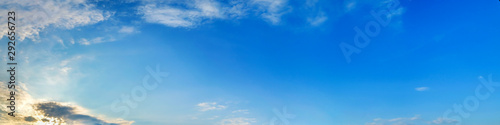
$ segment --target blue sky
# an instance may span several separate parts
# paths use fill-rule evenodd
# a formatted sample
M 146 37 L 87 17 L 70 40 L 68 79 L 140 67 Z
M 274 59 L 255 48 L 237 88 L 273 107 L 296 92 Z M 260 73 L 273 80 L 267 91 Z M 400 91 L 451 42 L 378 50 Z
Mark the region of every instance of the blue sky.
M 498 1 L 482 1 L 478 2 L 456 1 L 385 0 L 379 1 L 357 0 L 179 0 L 156 1 L 152 0 L 130 0 L 126 1 L 90 0 L 67 1 L 43 0 L 39 2 L 20 0 L 0 3 L 0 14 L 15 10 L 19 18 L 18 25 L 19 38 L 18 51 L 20 91 L 25 99 L 20 101 L 19 118 L 12 119 L 2 114 L 0 120 L 13 124 L 33 123 L 40 124 L 64 123 L 69 124 L 88 124 L 105 123 L 151 125 L 272 125 L 271 123 L 287 125 L 443 125 L 470 124 L 493 125 L 500 124 L 498 115 L 500 100 L 498 94 L 500 71 L 500 58 L 494 55 L 500 52 L 498 42 L 500 7 Z M 69 107 L 71 114 L 55 115 L 47 109 L 41 108 L 48 105 L 54 107 Z M 148 69 L 162 71 L 161 81 L 156 80 Z M 371 14 L 387 12 L 380 16 L 385 25 Z M 149 84 L 158 83 L 155 87 L 144 86 L 144 79 L 149 79 Z M 2 72 L 1 82 L 6 83 L 8 73 Z M 359 36 L 358 27 L 370 41 Z M 61 119 L 63 121 L 41 122 L 45 119 Z M 6 46 L 1 44 L 0 52 L 6 53 Z M 0 32 L 6 35 L 7 29 L 3 28 Z M 131 102 L 127 103 L 123 97 L 130 98 Z M 23 119 L 31 116 L 35 121 Z M 6 20 L 6 15 L 0 15 L 1 19 Z M 8 41 L 3 35 L 0 40 Z

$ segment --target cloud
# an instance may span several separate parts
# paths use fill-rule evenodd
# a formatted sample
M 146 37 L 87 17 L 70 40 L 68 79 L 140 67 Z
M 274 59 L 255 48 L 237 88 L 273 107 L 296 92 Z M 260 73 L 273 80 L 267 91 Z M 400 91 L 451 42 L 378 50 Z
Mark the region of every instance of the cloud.
M 225 13 L 222 9 L 219 2 L 214 1 L 210 0 L 193 0 L 191 1 L 176 1 L 176 3 L 146 3 L 146 5 L 139 7 L 140 14 L 142 14 L 145 21 L 152 23 L 157 23 L 166 25 L 172 27 L 192 27 L 197 25 L 201 23 L 205 20 L 207 20 L 219 18 L 223 18 Z M 170 4 L 177 4 L 183 6 L 181 7 L 175 6 Z
M 386 16 L 389 18 L 391 18 L 397 16 L 402 16 L 400 15 L 404 14 L 405 10 L 405 8 L 400 5 L 400 7 L 395 10 L 388 15 Z M 385 2 L 384 3 L 384 4 L 388 4 L 397 0 L 389 0 Z
M 362 14 L 370 15 L 370 10 L 375 12 L 386 11 L 391 11 L 386 15 L 385 15 L 387 19 L 391 20 L 390 22 L 392 26 L 396 28 L 400 28 L 403 22 L 402 21 L 402 15 L 406 12 L 406 8 L 400 3 L 400 0 L 393 0 L 373 1 L 357 1 L 349 0 L 343 3 L 345 14 L 354 14 L 356 15 L 361 13 Z M 371 8 L 371 9 L 367 11 L 362 10 L 365 8 Z M 359 9 L 359 11 L 358 10 L 355 9 Z M 395 8 L 392 7 L 397 7 Z
M 249 111 L 247 110 L 243 110 L 242 109 L 238 110 L 232 111 L 232 113 L 238 113 L 249 114 Z
M 413 117 L 408 118 L 400 117 L 401 118 L 386 119 L 376 118 L 378 119 L 373 119 L 373 121 L 365 124 L 368 125 L 412 125 L 416 123 L 420 120 L 420 117 L 418 115 Z
M 251 3 L 259 8 L 258 10 L 261 12 L 261 16 L 265 19 L 273 24 L 278 24 L 281 20 L 281 16 L 287 13 L 291 12 L 291 10 L 289 6 L 287 6 L 287 0 L 252 0 Z
M 201 112 L 202 111 L 205 112 L 205 111 L 216 110 L 221 110 L 227 108 L 227 106 L 221 105 L 217 105 L 217 103 L 215 102 L 205 102 L 197 104 L 197 106 Z
M 129 122 L 113 123 L 106 121 L 90 115 L 84 114 L 80 114 L 78 110 L 77 106 L 65 105 L 61 103 L 55 102 L 39 102 L 41 103 L 34 104 L 35 109 L 40 112 L 43 116 L 52 118 L 53 119 L 59 119 L 59 121 L 63 121 L 70 124 L 101 124 L 114 125 L 127 124 L 131 124 L 134 122 Z
M 55 102 L 51 100 L 68 100 L 68 93 L 77 89 L 77 84 L 80 79 L 86 76 L 80 71 L 80 64 L 93 59 L 93 56 L 81 54 L 69 55 L 65 53 L 54 52 L 47 44 L 37 46 L 40 48 L 31 48 L 27 47 L 19 52 L 26 57 L 31 60 L 30 62 L 21 60 L 18 62 L 25 67 L 17 70 L 24 73 L 18 74 L 18 77 L 24 78 L 16 84 L 16 100 L 16 108 L 19 107 L 16 112 L 20 113 L 14 118 L 7 116 L 5 112 L 10 110 L 6 108 L 7 103 L 4 101 L 0 102 L 0 124 L 12 123 L 13 124 L 53 124 L 57 123 L 76 124 L 95 124 L 99 123 L 120 124 L 128 124 L 132 122 L 119 119 L 109 119 L 104 116 L 98 115 L 98 117 L 89 113 L 86 109 L 75 104 L 64 102 Z M 6 93 L 7 89 L 3 85 L 4 83 L 0 82 L 0 93 Z M 25 85 L 34 89 L 29 91 L 26 89 Z M 0 98 L 7 98 L 5 94 L 0 94 Z M 30 94 L 32 94 L 36 99 L 32 98 Z M 30 84 L 24 84 L 24 82 L 28 83 Z M 2 75 L 6 74 L 0 73 Z
M 459 121 L 454 119 L 449 119 L 439 118 L 437 119 L 432 121 L 431 123 L 434 124 L 442 125 L 449 124 L 455 124 L 459 123 Z
M 450 125 L 458 123 L 458 121 L 454 119 L 449 119 L 437 118 L 436 120 L 428 121 L 421 119 L 419 115 L 416 115 L 416 116 L 408 118 L 403 117 L 390 119 L 383 119 L 379 118 L 375 119 L 371 122 L 366 123 L 365 125 Z
M 130 34 L 133 33 L 137 33 L 138 32 L 136 28 L 134 27 L 128 26 L 124 26 L 117 32 L 122 33 Z
M 234 105 L 240 103 L 238 102 L 231 101 L 227 101 L 223 104 L 227 104 L 228 105 L 221 105 L 215 102 L 205 102 L 197 104 L 196 107 L 199 110 L 195 114 L 187 116 L 186 119 L 190 119 L 189 120 L 202 122 L 206 124 L 227 125 L 248 125 L 252 124 L 258 121 L 254 118 L 249 118 L 253 116 L 251 116 L 248 109 L 242 109 L 237 107 L 241 107 L 237 105 Z M 216 112 L 207 112 L 210 111 L 214 111 L 217 110 Z
M 307 19 L 308 23 L 312 26 L 318 26 L 325 22 L 328 18 L 325 14 L 325 13 L 321 11 L 314 17 L 310 17 Z
M 287 8 L 287 0 L 253 0 L 249 1 L 239 0 L 219 1 L 215 0 L 188 0 L 184 1 L 180 0 L 174 0 L 172 1 L 163 2 L 157 1 L 142 1 L 143 5 L 139 7 L 138 11 L 143 17 L 146 22 L 162 24 L 171 27 L 195 27 L 199 25 L 215 19 L 223 20 L 232 19 L 239 19 L 251 12 L 258 14 L 262 18 L 272 24 L 278 24 L 281 20 L 281 16 L 289 12 Z M 255 11 L 249 11 L 253 9 Z
M 79 44 L 84 45 L 89 45 L 101 43 L 108 42 L 113 42 L 117 40 L 115 38 L 111 36 L 106 36 L 108 37 L 96 37 L 89 40 L 85 38 L 81 38 L 80 41 L 78 41 Z
M 345 6 L 345 11 L 348 12 L 349 12 L 356 8 L 356 4 L 358 4 L 354 1 L 350 1 L 352 2 L 347 2 Z
M 237 118 L 232 118 L 222 119 L 219 123 L 218 125 L 250 125 L 255 122 L 257 121 L 253 118 L 249 118 L 239 117 Z
M 311 26 L 315 27 L 319 26 L 328 20 L 329 17 L 327 16 L 326 12 L 321 9 L 321 5 L 318 0 L 306 0 L 305 3 L 303 10 L 307 11 L 305 14 L 306 18 L 307 16 L 306 21 L 309 26 Z
M 6 101 L 0 102 L 1 107 L 0 108 L 0 124 L 34 124 L 32 123 L 39 124 L 96 124 L 119 125 L 129 125 L 133 123 L 133 121 L 127 121 L 120 119 L 112 120 L 106 120 L 103 118 L 90 115 L 86 109 L 74 104 L 57 102 L 51 101 L 46 101 L 36 100 L 31 97 L 26 89 L 23 84 L 18 83 L 16 87 L 15 93 L 16 103 L 16 110 L 15 117 L 8 116 L 6 112 L 11 112 L 6 106 L 10 104 Z M 8 93 L 12 90 L 10 90 L 4 86 L 0 86 L 0 93 Z M 0 98 L 10 98 L 5 94 L 1 94 Z M 5 84 L 2 81 L 1 84 Z
M 393 5 L 397 4 L 398 5 L 397 8 L 392 8 L 395 10 L 390 10 L 391 12 L 385 16 L 389 19 L 391 19 L 391 27 L 393 27 L 397 29 L 399 29 L 401 28 L 403 23 L 402 16 L 405 13 L 406 9 L 405 7 L 401 5 L 400 0 L 388 0 L 381 2 L 378 7 L 374 7 L 377 8 L 389 9 L 389 5 L 395 6 Z
M 15 23 L 20 24 L 16 28 L 16 32 L 21 32 L 21 34 L 15 34 L 18 35 L 18 40 L 22 41 L 26 38 L 32 39 L 33 41 L 37 41 L 39 38 L 39 33 L 48 27 L 52 27 L 66 29 L 71 29 L 76 27 L 81 26 L 92 24 L 105 20 L 109 18 L 111 14 L 110 12 L 106 12 L 95 8 L 95 5 L 89 3 L 85 0 L 39 0 L 35 1 L 29 0 L 11 0 L 7 1 L 3 1 L 0 7 L 0 13 L 5 13 L 0 15 L 0 20 L 7 20 L 7 16 L 6 13 L 15 9 L 16 15 L 16 19 Z M 2 28 L 0 31 L 0 40 L 7 32 L 7 28 Z
M 414 89 L 417 91 L 427 91 L 431 88 L 425 87 L 418 87 Z

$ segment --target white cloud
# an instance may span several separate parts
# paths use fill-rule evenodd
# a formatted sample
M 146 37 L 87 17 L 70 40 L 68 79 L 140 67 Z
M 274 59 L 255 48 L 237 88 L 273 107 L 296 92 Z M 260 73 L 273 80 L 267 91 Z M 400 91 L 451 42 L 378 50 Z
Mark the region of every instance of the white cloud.
M 137 33 L 138 32 L 136 28 L 131 26 L 123 26 L 118 32 L 120 33 L 124 33 L 128 34 L 133 33 Z
M 439 118 L 437 119 L 432 121 L 431 123 L 434 124 L 442 125 L 447 124 L 455 124 L 459 122 L 460 121 L 453 119 L 449 119 Z
M 237 118 L 232 118 L 222 119 L 219 123 L 219 125 L 250 125 L 255 122 L 257 121 L 253 118 L 249 118 L 239 117 Z
M 397 9 L 388 15 L 386 16 L 389 18 L 395 17 L 396 16 L 400 16 L 405 12 L 405 8 L 401 7 Z
M 431 121 L 427 121 L 423 119 L 421 119 L 419 115 L 415 115 L 417 116 L 407 118 L 403 117 L 390 119 L 383 119 L 379 118 L 375 119 L 371 122 L 366 123 L 366 125 L 450 125 L 458 123 L 458 121 L 453 119 L 447 119 L 439 118 L 435 120 Z
M 318 3 L 320 1 L 316 0 L 306 0 L 305 3 L 304 9 L 308 11 L 310 11 L 306 13 L 307 17 L 306 20 L 309 26 L 311 26 L 315 27 L 319 26 L 328 20 L 328 17 L 325 11 L 322 10 L 320 6 L 322 5 Z
M 355 9 L 360 8 L 365 8 L 367 7 L 372 9 L 372 11 L 379 12 L 379 11 L 388 10 L 391 12 L 385 16 L 388 17 L 386 18 L 392 19 L 392 23 L 399 25 L 402 23 L 401 19 L 397 17 L 400 17 L 405 13 L 406 9 L 401 4 L 399 0 L 394 0 L 374 1 L 357 1 L 349 0 L 344 3 L 344 9 L 345 13 L 349 13 L 354 12 Z M 364 11 L 361 12 L 364 13 L 369 14 Z M 389 8 L 391 7 L 398 7 L 396 8 Z M 356 14 L 360 14 L 358 13 L 353 13 Z
M 309 17 L 307 20 L 311 26 L 318 26 L 325 22 L 328 18 L 324 13 L 325 12 L 319 11 L 321 12 L 318 12 L 317 16 L 313 17 Z
M 265 19 L 273 24 L 278 24 L 281 20 L 281 16 L 287 13 L 291 12 L 291 10 L 289 6 L 287 6 L 287 0 L 252 0 L 251 4 L 257 5 L 257 6 L 262 13 L 261 16 Z
M 64 67 L 60 69 L 62 74 L 65 75 L 69 74 L 67 73 L 72 69 L 69 67 Z
M 82 45 L 90 45 L 91 43 L 86 39 L 84 38 L 83 37 L 79 43 Z
M 345 11 L 348 12 L 352 11 L 356 6 L 357 3 L 354 1 L 350 2 L 348 2 L 345 6 Z
M 191 115 L 189 115 L 185 118 L 187 119 L 200 122 L 221 125 L 249 125 L 257 121 L 255 118 L 249 118 L 249 110 L 247 109 L 236 108 L 240 106 L 234 105 L 240 102 L 228 101 L 227 101 L 222 105 L 215 102 L 203 102 L 196 105 L 196 109 L 198 110 L 195 114 Z M 209 111 L 214 111 L 212 112 L 207 112 Z
M 232 113 L 236 113 L 249 114 L 249 111 L 245 109 L 246 110 L 241 109 L 239 110 L 232 111 Z
M 21 41 L 27 38 L 37 41 L 39 38 L 39 33 L 50 26 L 58 28 L 67 29 L 71 29 L 76 27 L 81 26 L 92 24 L 105 20 L 109 18 L 110 14 L 109 12 L 105 12 L 97 9 L 92 4 L 88 4 L 86 0 L 39 0 L 35 1 L 29 0 L 10 0 L 6 1 L 2 1 L 2 6 L 5 6 L 0 8 L 0 13 L 5 13 L 0 15 L 0 20 L 7 20 L 6 13 L 15 9 L 16 15 L 16 22 L 14 23 L 20 24 L 16 27 L 16 31 L 22 34 L 16 34 Z M 2 28 L 0 31 L 0 40 L 6 33 L 8 28 Z
M 217 110 L 221 110 L 227 108 L 227 106 L 221 105 L 219 105 L 215 102 L 205 102 L 197 104 L 197 107 L 200 109 L 198 110 L 205 112 L 203 111 Z
M 204 23 L 210 20 L 217 19 L 223 20 L 224 19 L 238 19 L 248 14 L 250 9 L 257 9 L 251 12 L 255 12 L 263 19 L 273 24 L 278 24 L 281 20 L 282 15 L 290 12 L 288 8 L 286 0 L 253 0 L 249 1 L 239 0 L 220 1 L 212 0 L 188 0 L 186 1 L 178 0 L 165 2 L 153 1 L 143 1 L 143 5 L 138 8 L 139 14 L 142 14 L 146 22 L 162 24 L 171 27 L 194 27 Z
M 93 38 L 89 40 L 88 40 L 84 38 L 80 39 L 80 41 L 78 43 L 82 45 L 88 45 L 107 42 L 113 42 L 117 40 L 115 38 L 111 36 L 106 36 L 108 37 L 99 37 Z
M 405 12 L 406 11 L 405 7 L 402 6 L 399 0 L 387 0 L 382 2 L 381 2 L 378 7 L 374 7 L 377 8 L 390 9 L 389 12 L 386 17 L 389 19 L 391 19 L 391 23 L 392 27 L 399 28 L 401 28 L 402 23 L 402 16 Z M 396 8 L 388 8 L 389 5 L 395 6 L 395 4 L 397 4 Z
M 248 15 L 248 12 L 250 8 L 248 7 L 248 3 L 246 1 L 242 0 L 233 0 L 231 1 L 230 1 L 227 7 L 223 8 L 224 11 L 227 11 L 227 18 L 238 19 L 242 18 L 244 16 Z
M 147 22 L 163 24 L 172 27 L 190 27 L 195 26 L 203 22 L 203 20 L 218 18 L 223 18 L 225 13 L 221 9 L 220 3 L 215 1 L 209 0 L 196 0 L 192 2 L 190 1 L 180 1 L 176 3 L 183 5 L 186 8 L 181 8 L 168 5 L 172 3 L 163 4 L 153 3 L 145 3 L 147 4 L 138 8 L 143 17 Z
M 418 87 L 414 89 L 417 91 L 427 91 L 431 88 L 425 87 Z
M 372 122 L 366 123 L 366 125 L 410 125 L 415 124 L 420 121 L 420 117 L 418 115 L 413 117 L 408 118 L 400 117 L 402 118 L 385 119 L 378 118 L 373 120 Z

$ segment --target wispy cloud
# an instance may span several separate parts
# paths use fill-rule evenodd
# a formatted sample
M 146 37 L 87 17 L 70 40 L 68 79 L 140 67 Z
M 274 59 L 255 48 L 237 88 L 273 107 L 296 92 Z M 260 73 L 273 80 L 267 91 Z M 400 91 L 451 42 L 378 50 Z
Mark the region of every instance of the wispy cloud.
M 348 1 L 345 5 L 345 11 L 348 12 L 349 12 L 356 8 L 356 6 L 357 2 L 353 1 L 349 2 Z
M 233 7 L 230 5 L 223 7 L 220 2 L 209 0 L 193 0 L 189 1 L 175 1 L 163 3 L 164 2 L 146 2 L 144 6 L 139 7 L 139 13 L 142 14 L 145 21 L 152 23 L 157 23 L 172 27 L 192 27 L 202 23 L 206 20 L 215 19 L 222 19 L 227 17 L 230 13 L 226 7 Z
M 199 110 L 195 112 L 195 114 L 187 116 L 186 119 L 188 119 L 197 122 L 202 122 L 206 124 L 227 125 L 249 125 L 253 124 L 258 121 L 257 120 L 257 119 L 253 117 L 248 109 L 242 109 L 240 104 L 239 106 L 238 104 L 239 102 L 230 101 L 226 101 L 225 100 L 224 105 L 222 105 L 216 102 L 203 102 L 196 105 L 196 109 Z
M 281 20 L 281 16 L 289 12 L 286 0 L 253 0 L 249 1 L 235 0 L 226 1 L 206 0 L 198 0 L 178 1 L 174 0 L 174 1 L 163 2 L 155 1 L 143 1 L 143 5 L 139 7 L 138 12 L 142 15 L 146 22 L 162 24 L 171 27 L 195 27 L 206 22 L 214 19 L 218 19 L 222 20 L 227 19 L 238 19 L 246 15 L 250 12 L 254 12 L 264 19 L 272 24 L 278 24 Z
M 374 121 L 365 124 L 368 125 L 402 125 L 415 124 L 419 119 L 420 121 L 420 116 L 416 116 L 408 118 L 403 117 L 390 119 L 386 119 L 378 118 L 372 120 Z
M 249 111 L 245 109 L 246 110 L 241 109 L 239 110 L 232 111 L 232 113 L 236 113 L 249 114 Z
M 318 0 L 306 0 L 305 3 L 303 10 L 308 12 L 305 13 L 307 24 L 308 22 L 308 26 L 312 26 L 315 27 L 319 26 L 328 20 L 329 18 L 326 12 L 322 9 L 321 4 Z
M 109 18 L 111 14 L 110 12 L 103 11 L 95 8 L 95 5 L 89 3 L 85 0 L 39 0 L 35 1 L 29 0 L 14 0 L 10 1 L 3 1 L 0 9 L 0 13 L 6 13 L 9 11 L 15 10 L 18 15 L 16 15 L 16 22 L 22 21 L 22 25 L 17 26 L 16 29 L 18 32 L 22 32 L 22 34 L 18 34 L 20 41 L 24 40 L 25 38 L 29 38 L 36 42 L 39 38 L 39 33 L 48 27 L 51 26 L 58 28 L 67 29 L 71 29 L 76 27 L 81 26 L 92 24 L 105 20 Z M 0 40 L 6 33 L 8 28 L 2 28 L 0 31 Z M 1 20 L 7 20 L 6 14 L 1 14 L 0 17 Z
M 78 41 L 79 44 L 84 45 L 89 45 L 101 43 L 108 42 L 113 42 L 117 40 L 115 38 L 111 36 L 106 36 L 108 37 L 96 37 L 91 39 L 81 38 L 80 41 Z
M 414 89 L 417 91 L 427 91 L 431 88 L 427 87 L 418 87 Z
M 118 32 L 121 33 L 131 34 L 132 33 L 138 33 L 139 32 L 135 27 L 129 26 L 122 26 Z
M 325 22 L 328 18 L 325 14 L 325 13 L 321 11 L 314 17 L 309 17 L 307 20 L 311 26 L 318 26 Z
M 447 119 L 443 118 L 439 118 L 435 120 L 434 120 L 431 122 L 429 123 L 440 125 L 452 124 L 456 124 L 460 122 L 459 121 L 454 119 Z
M 291 12 L 291 7 L 287 6 L 287 0 L 252 0 L 251 3 L 251 4 L 256 5 L 258 9 L 261 13 L 262 18 L 272 23 L 273 24 L 277 24 L 281 22 L 281 16 L 285 14 Z
M 222 119 L 219 123 L 218 125 L 250 125 L 255 122 L 257 121 L 253 118 L 237 117 L 239 118 L 232 118 Z
M 365 124 L 366 125 L 452 125 L 457 123 L 459 121 L 452 119 L 448 119 L 438 118 L 434 120 L 430 121 L 427 121 L 419 117 L 421 116 L 417 115 L 413 117 L 404 117 L 389 119 L 384 119 L 380 118 L 372 119 L 374 120 Z
M 219 105 L 215 102 L 205 102 L 197 104 L 197 106 L 199 109 L 199 110 L 203 112 L 213 110 L 221 110 L 227 108 L 227 106 L 221 105 Z

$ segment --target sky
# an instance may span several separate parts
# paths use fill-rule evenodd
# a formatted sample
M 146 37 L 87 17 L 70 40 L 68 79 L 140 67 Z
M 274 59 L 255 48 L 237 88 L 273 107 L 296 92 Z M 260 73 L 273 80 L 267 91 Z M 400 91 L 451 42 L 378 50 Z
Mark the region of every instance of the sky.
M 16 11 L 17 88 L 16 117 L 7 116 L 7 101 L 0 102 L 0 123 L 17 125 L 29 124 L 110 125 L 328 125 L 500 125 L 500 93 L 494 90 L 500 89 L 500 58 L 499 39 L 500 5 L 499 1 L 403 0 L 174 0 L 125 0 L 121 1 L 103 0 L 1 0 L 0 5 L 0 19 L 7 25 L 7 12 Z M 7 84 L 9 76 L 8 72 L 0 72 L 1 99 L 9 98 Z M 0 44 L 2 70 L 7 70 L 7 44 Z M 7 43 L 7 26 L 1 29 L 0 41 Z

